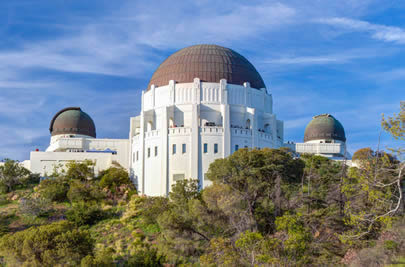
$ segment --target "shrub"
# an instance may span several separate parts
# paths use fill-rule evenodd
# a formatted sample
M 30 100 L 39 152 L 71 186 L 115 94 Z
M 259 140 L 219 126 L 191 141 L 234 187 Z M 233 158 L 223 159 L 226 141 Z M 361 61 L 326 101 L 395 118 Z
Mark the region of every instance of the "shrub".
M 133 185 L 133 184 L 129 178 L 128 173 L 125 169 L 121 168 L 118 168 L 112 167 L 110 168 L 104 172 L 104 174 L 101 178 L 100 185 L 101 187 L 111 189 L 109 190 L 114 190 L 118 187 L 122 185 Z
M 41 216 L 46 216 L 52 209 L 52 204 L 49 199 L 37 198 L 22 198 L 19 202 L 19 209 L 22 214 L 36 217 Z
M 69 185 L 65 179 L 61 178 L 48 178 L 50 179 L 43 180 L 39 185 L 38 191 L 41 197 L 47 199 L 51 201 L 55 201 L 62 202 L 67 200 L 67 193 L 69 189 Z
M 163 266 L 164 260 L 165 260 L 164 256 L 160 255 L 156 249 L 152 248 L 144 248 L 142 249 L 138 249 L 128 260 L 125 265 L 130 266 Z
M 70 179 L 76 179 L 84 181 L 86 180 L 93 179 L 94 177 L 94 173 L 93 166 L 94 168 L 94 163 L 89 160 L 87 160 L 83 162 L 70 161 L 66 166 L 68 168 L 66 172 L 66 177 Z
M 70 183 L 70 187 L 68 192 L 67 195 L 68 199 L 72 202 L 89 201 L 97 201 L 103 199 L 105 196 L 98 184 L 91 182 L 82 182 L 78 180 L 75 180 Z
M 100 207 L 99 205 L 90 203 L 91 204 L 89 204 L 85 202 L 77 202 L 79 203 L 74 203 L 71 209 L 66 212 L 66 218 L 73 223 L 78 226 L 88 225 L 92 225 L 96 223 L 101 220 L 105 219 L 107 216 L 107 212 L 103 211 Z
M 47 225 L 34 227 L 12 234 L 7 234 L 0 239 L 0 256 L 3 256 L 6 265 L 14 266 L 23 264 L 26 266 L 77 266 L 83 257 L 92 253 L 93 247 L 93 242 L 88 231 L 74 229 L 73 225 L 65 220 Z

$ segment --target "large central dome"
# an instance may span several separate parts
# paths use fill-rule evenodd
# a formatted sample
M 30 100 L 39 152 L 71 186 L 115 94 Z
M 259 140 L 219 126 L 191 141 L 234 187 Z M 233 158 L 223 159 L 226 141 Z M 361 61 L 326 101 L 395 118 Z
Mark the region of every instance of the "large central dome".
M 244 82 L 249 82 L 251 87 L 256 88 L 266 88 L 263 80 L 253 65 L 244 57 L 238 53 L 230 49 L 216 45 L 207 45 L 196 45 L 187 47 L 180 50 L 168 57 L 158 68 L 153 75 L 149 83 L 148 90 L 153 83 L 156 87 L 167 85 L 170 80 L 174 80 L 178 83 L 184 83 L 193 82 L 194 78 L 200 78 L 201 81 L 218 83 L 222 79 L 226 79 L 229 84 L 243 85 Z

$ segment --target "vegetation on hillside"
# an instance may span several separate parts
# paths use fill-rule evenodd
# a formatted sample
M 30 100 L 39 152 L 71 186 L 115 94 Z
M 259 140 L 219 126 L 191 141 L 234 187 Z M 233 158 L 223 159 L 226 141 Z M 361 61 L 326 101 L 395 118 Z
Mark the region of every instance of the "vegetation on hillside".
M 207 177 L 213 184 L 200 191 L 198 182 L 192 179 L 179 181 L 174 185 L 168 198 L 142 196 L 137 193 L 125 170 L 112 167 L 95 177 L 91 162 L 71 162 L 66 171 L 55 172 L 52 177 L 41 181 L 13 161 L 7 161 L 0 171 L 0 263 L 6 266 L 196 266 L 321 266 L 328 265 L 380 266 L 405 260 L 401 255 L 405 255 L 405 223 L 403 193 L 404 167 L 401 148 L 382 153 L 365 148 L 354 154 L 358 167 L 349 168 L 342 162 L 333 161 L 317 155 L 302 155 L 298 159 L 286 149 L 269 149 L 255 150 L 241 149 L 227 158 L 217 160 L 210 165 Z M 399 140 L 405 136 L 404 126 L 396 121 L 401 119 L 402 110 L 399 116 L 385 119 L 382 127 Z

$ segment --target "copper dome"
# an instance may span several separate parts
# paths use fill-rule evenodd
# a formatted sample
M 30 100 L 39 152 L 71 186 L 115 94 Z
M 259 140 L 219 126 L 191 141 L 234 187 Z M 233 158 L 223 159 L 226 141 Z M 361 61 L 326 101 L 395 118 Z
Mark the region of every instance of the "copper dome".
M 96 130 L 95 125 L 92 119 L 88 114 L 84 112 L 78 107 L 69 107 L 59 111 L 53 118 L 50 124 L 50 131 L 52 136 L 56 135 L 65 134 L 77 134 L 90 136 L 96 138 Z
M 216 45 L 208 45 L 205 44 L 186 47 L 169 56 L 158 68 L 153 75 L 148 86 L 148 91 L 153 83 L 157 87 L 169 84 L 169 80 L 174 80 L 178 83 L 184 83 L 193 82 L 194 78 L 200 78 L 201 81 L 210 82 L 218 82 L 222 79 L 226 79 L 229 84 L 234 84 L 243 85 L 244 82 L 249 82 L 251 87 L 259 89 L 265 87 L 263 80 L 253 65 L 244 57 L 238 53 L 230 49 Z
M 324 139 L 346 141 L 345 132 L 343 127 L 341 123 L 330 114 L 322 114 L 313 117 L 313 118 L 307 126 L 305 130 L 304 138 L 304 142 L 315 140 Z

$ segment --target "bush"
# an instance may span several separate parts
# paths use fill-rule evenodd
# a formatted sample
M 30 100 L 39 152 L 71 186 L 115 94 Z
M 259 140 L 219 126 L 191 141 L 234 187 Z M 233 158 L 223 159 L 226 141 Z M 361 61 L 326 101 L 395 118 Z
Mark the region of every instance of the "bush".
M 124 169 L 122 168 L 118 168 L 112 167 L 110 168 L 104 172 L 104 174 L 101 179 L 100 184 L 101 187 L 111 189 L 109 190 L 114 190 L 118 187 L 122 185 L 133 185 L 133 184 L 129 178 L 128 172 Z
M 48 200 L 62 202 L 67 200 L 67 193 L 69 189 L 69 185 L 67 181 L 65 179 L 61 178 L 48 178 L 50 179 L 43 180 L 39 185 L 38 191 L 41 197 Z
M 163 266 L 165 258 L 157 252 L 157 250 L 153 248 L 143 248 L 145 249 L 140 249 L 136 251 L 134 255 L 131 256 L 128 260 L 125 265 L 128 266 Z
M 72 202 L 89 201 L 97 201 L 103 199 L 105 196 L 98 184 L 91 182 L 82 182 L 78 180 L 75 180 L 70 183 L 70 187 L 68 192 L 67 195 L 68 199 Z
M 85 202 L 77 202 L 79 203 L 74 203 L 71 209 L 66 212 L 66 218 L 73 223 L 78 226 L 88 225 L 92 225 L 96 223 L 101 220 L 105 219 L 107 216 L 107 212 L 103 211 L 97 204 L 89 204 Z
M 19 209 L 22 214 L 37 217 L 42 216 L 46 216 L 52 209 L 52 204 L 49 199 L 37 198 L 22 198 L 19 202 Z
M 84 181 L 86 180 L 90 180 L 94 178 L 94 163 L 89 160 L 87 160 L 83 162 L 70 161 L 66 166 L 67 166 L 66 177 L 70 179 L 76 179 Z
M 74 229 L 73 225 L 65 220 L 48 225 L 34 227 L 12 234 L 7 234 L 0 239 L 0 256 L 4 256 L 4 263 L 8 266 L 15 266 L 23 264 L 26 266 L 78 266 L 82 258 L 92 253 L 93 247 L 93 242 L 88 231 Z

